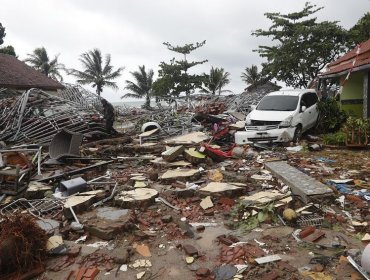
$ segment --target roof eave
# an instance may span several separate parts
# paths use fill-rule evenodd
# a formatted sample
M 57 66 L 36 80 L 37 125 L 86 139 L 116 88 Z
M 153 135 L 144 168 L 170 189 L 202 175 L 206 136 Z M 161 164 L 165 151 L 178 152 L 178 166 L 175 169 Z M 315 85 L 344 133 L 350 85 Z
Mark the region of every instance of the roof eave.
M 30 85 L 26 85 L 8 84 L 0 84 L 0 88 L 8 88 L 22 90 L 26 90 L 30 89 L 35 88 L 43 90 L 50 90 L 57 91 L 58 89 L 62 89 L 66 88 L 62 85 L 58 86 L 52 86 L 36 85 L 28 86 Z
M 345 75 L 347 75 L 350 70 L 351 69 L 347 69 L 342 71 L 341 71 L 337 73 L 324 74 L 320 75 L 319 76 L 320 79 L 322 79 L 338 77 Z M 356 67 L 353 68 L 352 72 L 362 71 L 363 70 L 370 69 L 370 64 L 365 64 L 367 65 L 363 65 Z

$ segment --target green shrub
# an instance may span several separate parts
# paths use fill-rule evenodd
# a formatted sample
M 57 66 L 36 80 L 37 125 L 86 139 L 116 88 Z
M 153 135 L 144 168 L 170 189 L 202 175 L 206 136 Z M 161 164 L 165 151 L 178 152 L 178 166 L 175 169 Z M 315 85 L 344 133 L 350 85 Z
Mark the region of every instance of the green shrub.
M 349 117 L 346 122 L 342 130 L 346 133 L 347 137 L 347 142 L 351 144 L 367 145 L 368 139 L 368 130 L 370 123 L 370 119 L 358 118 L 353 117 Z
M 333 133 L 339 130 L 344 122 L 345 122 L 348 116 L 346 112 L 340 109 L 339 105 L 336 100 L 330 98 L 323 101 L 319 101 L 317 106 L 319 114 L 318 122 L 316 129 L 318 133 Z
M 323 135 L 323 143 L 327 145 L 345 146 L 346 133 L 342 132 L 338 132 L 336 133 L 332 133 Z

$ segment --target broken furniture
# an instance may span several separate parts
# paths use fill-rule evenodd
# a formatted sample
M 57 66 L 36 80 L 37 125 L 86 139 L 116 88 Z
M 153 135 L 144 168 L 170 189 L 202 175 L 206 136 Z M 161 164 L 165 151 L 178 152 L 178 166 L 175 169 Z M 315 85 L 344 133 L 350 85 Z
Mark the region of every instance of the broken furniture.
M 18 164 L 17 166 L 13 167 L 9 167 L 6 169 L 0 170 L 0 193 L 3 194 L 16 195 L 23 191 L 25 189 L 26 189 L 28 184 L 30 180 L 30 168 L 23 169 L 22 170 Z
M 52 159 L 60 159 L 64 157 L 80 157 L 80 148 L 83 138 L 83 134 L 77 133 L 63 129 L 54 136 L 49 146 L 49 154 Z
M 17 195 L 27 187 L 30 180 L 30 176 L 31 168 L 32 164 L 31 163 L 25 154 L 18 152 L 18 150 L 0 150 L 0 160 L 1 164 L 0 168 L 0 193 L 2 194 Z

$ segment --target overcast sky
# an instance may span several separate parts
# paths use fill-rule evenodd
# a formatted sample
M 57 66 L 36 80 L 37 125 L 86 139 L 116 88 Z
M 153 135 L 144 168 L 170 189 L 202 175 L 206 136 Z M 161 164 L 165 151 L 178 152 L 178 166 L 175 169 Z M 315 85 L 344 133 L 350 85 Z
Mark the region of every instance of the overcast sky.
M 98 47 L 104 54 L 111 53 L 112 65 L 125 67 L 122 77 L 116 81 L 120 89 L 116 91 L 105 88 L 102 96 L 113 102 L 119 101 L 124 92 L 125 80 L 131 79 L 130 71 L 134 71 L 141 65 L 154 69 L 156 74 L 161 61 L 168 61 L 176 55 L 170 51 L 161 43 L 166 42 L 176 45 L 206 40 L 206 45 L 190 54 L 189 60 L 199 60 L 208 59 L 208 63 L 193 68 L 200 73 L 209 71 L 211 66 L 222 67 L 231 74 L 231 82 L 228 89 L 240 94 L 245 86 L 240 79 L 241 71 L 253 64 L 261 65 L 262 60 L 253 50 L 260 44 L 270 43 L 267 39 L 251 37 L 251 31 L 261 28 L 268 28 L 271 22 L 264 17 L 264 12 L 276 12 L 287 13 L 301 10 L 306 0 L 266 0 L 262 1 L 238 0 L 87 0 L 0 0 L 0 21 L 8 33 L 4 39 L 4 45 L 13 45 L 20 59 L 25 59 L 28 53 L 37 47 L 44 46 L 50 55 L 60 54 L 59 61 L 69 68 L 80 69 L 79 54 Z M 370 11 L 370 0 L 316 0 L 311 3 L 326 7 L 317 13 L 318 20 L 337 20 L 345 28 L 351 28 L 365 12 Z M 66 77 L 65 81 L 74 83 L 74 77 Z

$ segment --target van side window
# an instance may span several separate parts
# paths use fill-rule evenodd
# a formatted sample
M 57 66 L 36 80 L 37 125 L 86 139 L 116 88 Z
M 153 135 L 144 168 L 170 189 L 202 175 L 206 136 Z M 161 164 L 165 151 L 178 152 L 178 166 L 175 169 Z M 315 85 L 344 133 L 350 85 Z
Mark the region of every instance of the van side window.
M 308 92 L 310 93 L 305 93 L 302 97 L 301 101 L 301 105 L 303 105 L 307 107 L 308 108 L 312 106 L 317 103 L 318 99 L 317 95 L 313 92 Z

